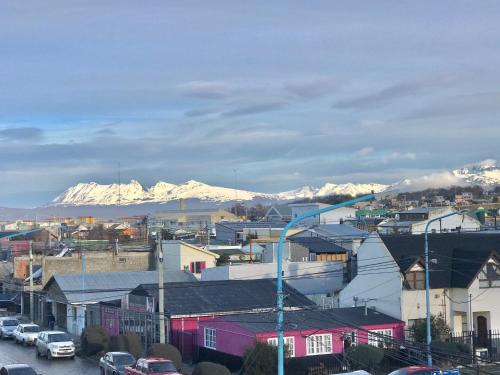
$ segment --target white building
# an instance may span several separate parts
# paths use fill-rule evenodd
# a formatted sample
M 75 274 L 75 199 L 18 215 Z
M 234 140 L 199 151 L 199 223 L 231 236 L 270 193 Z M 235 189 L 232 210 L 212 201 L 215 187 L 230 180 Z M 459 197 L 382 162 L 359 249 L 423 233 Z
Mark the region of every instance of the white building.
M 383 221 L 378 226 L 378 232 L 383 235 L 411 233 L 412 234 L 420 234 L 424 233 L 427 223 L 434 218 L 454 212 L 452 208 L 447 207 L 439 208 L 417 208 L 407 211 L 395 212 L 394 217 Z M 440 233 L 463 231 L 479 231 L 481 225 L 478 219 L 467 214 L 462 215 L 454 215 L 443 218 L 432 223 L 429 228 L 429 232 Z
M 196 277 L 200 278 L 202 270 L 216 266 L 217 259 L 219 258 L 219 255 L 204 249 L 179 240 L 169 240 L 165 241 L 162 241 L 163 257 L 164 257 L 163 263 L 165 271 L 181 271 L 185 270 L 193 273 Z
M 343 282 L 343 263 L 339 261 L 330 261 L 328 262 L 284 262 L 283 265 L 284 278 L 287 283 L 312 300 L 319 305 L 333 306 L 333 295 L 342 288 Z M 261 264 L 247 264 L 220 266 L 215 268 L 207 269 L 202 272 L 201 281 L 223 280 L 233 280 L 273 278 L 277 277 L 277 263 L 263 263 Z
M 473 330 L 483 339 L 489 330 L 500 329 L 500 261 L 496 250 L 500 248 L 500 233 L 492 234 L 484 233 L 465 233 L 431 234 L 429 238 L 430 258 L 431 314 L 443 316 L 452 331 L 457 332 Z M 409 327 L 416 322 L 425 318 L 425 276 L 423 259 L 424 249 L 424 236 L 386 236 L 381 238 L 375 234 L 367 239 L 358 250 L 358 267 L 357 276 L 341 291 L 339 300 L 341 307 L 364 304 L 405 321 Z
M 321 214 L 316 215 L 312 217 L 305 219 L 299 223 L 300 225 L 307 226 L 311 226 L 323 224 L 339 224 L 343 220 L 349 218 L 355 218 L 357 209 L 350 207 L 343 207 Z M 325 208 L 329 206 L 328 204 L 318 203 L 311 202 L 313 203 L 300 203 L 290 204 L 289 206 L 291 209 L 292 219 L 294 219 L 301 215 L 311 211 L 320 209 Z

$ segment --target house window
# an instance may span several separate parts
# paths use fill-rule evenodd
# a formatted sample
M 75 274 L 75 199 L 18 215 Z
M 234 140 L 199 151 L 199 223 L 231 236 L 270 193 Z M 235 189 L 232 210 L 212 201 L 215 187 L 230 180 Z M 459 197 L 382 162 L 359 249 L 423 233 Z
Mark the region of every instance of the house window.
M 307 355 L 312 355 L 327 354 L 332 353 L 332 334 L 321 334 L 319 335 L 314 335 L 308 336 L 306 340 L 307 350 Z
M 406 273 L 406 278 L 409 285 L 410 289 L 417 290 L 421 290 L 425 289 L 425 272 L 423 271 L 412 271 Z
M 349 332 L 344 332 L 342 333 L 342 337 L 343 345 L 344 349 L 348 349 L 350 346 L 354 346 L 357 345 L 357 331 L 347 331 Z
M 216 330 L 211 328 L 204 328 L 204 346 L 207 348 L 214 349 L 215 351 L 216 347 Z
M 284 337 L 285 352 L 285 356 L 288 357 L 293 357 L 295 356 L 294 347 L 294 337 Z M 278 339 L 276 338 L 269 338 L 267 341 L 268 344 L 274 346 L 278 346 Z
M 391 341 L 392 335 L 392 329 L 388 329 L 384 330 L 370 330 L 368 334 L 368 344 L 373 346 L 380 347 L 388 347 Z
M 206 262 L 204 261 L 200 261 L 196 262 L 191 262 L 190 265 L 190 271 L 193 273 L 201 273 L 202 270 L 206 269 Z

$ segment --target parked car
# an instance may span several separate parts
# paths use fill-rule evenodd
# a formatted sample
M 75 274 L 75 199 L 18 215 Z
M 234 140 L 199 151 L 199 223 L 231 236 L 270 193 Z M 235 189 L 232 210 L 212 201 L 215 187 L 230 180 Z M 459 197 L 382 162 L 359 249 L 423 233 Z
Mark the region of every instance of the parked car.
M 14 364 L 10 365 L 7 365 L 1 368 L 0 371 L 0 375 L 37 375 L 37 374 L 34 369 L 30 366 L 25 364 Z
M 36 342 L 36 353 L 37 357 L 46 356 L 48 360 L 55 358 L 68 357 L 74 360 L 75 354 L 75 347 L 74 343 L 67 333 L 60 331 L 43 331 L 38 334 Z
M 126 367 L 135 364 L 136 360 L 130 353 L 126 352 L 108 352 L 100 359 L 99 363 L 100 371 L 101 375 L 124 375 Z
M 12 338 L 13 336 L 13 332 L 18 325 L 19 325 L 19 321 L 17 319 L 13 318 L 4 318 L 0 319 L 0 338 L 3 339 Z
M 440 374 L 441 372 L 439 368 L 430 366 L 411 366 L 407 367 L 401 368 L 390 373 L 389 375 L 431 375 Z
M 13 332 L 14 342 L 19 344 L 28 345 L 34 345 L 39 332 L 40 332 L 40 327 L 35 324 L 19 324 Z
M 125 367 L 125 375 L 144 375 L 148 374 L 165 375 L 181 375 L 176 368 L 172 361 L 161 358 L 141 358 L 133 365 Z

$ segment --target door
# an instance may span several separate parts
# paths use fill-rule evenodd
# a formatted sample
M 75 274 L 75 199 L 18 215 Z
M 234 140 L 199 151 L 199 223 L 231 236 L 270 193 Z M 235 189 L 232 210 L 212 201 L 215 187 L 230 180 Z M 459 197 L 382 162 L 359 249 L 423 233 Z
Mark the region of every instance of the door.
M 478 316 L 477 319 L 477 330 L 478 342 L 478 346 L 483 347 L 487 347 L 488 345 L 488 333 L 487 322 L 487 318 L 483 316 Z

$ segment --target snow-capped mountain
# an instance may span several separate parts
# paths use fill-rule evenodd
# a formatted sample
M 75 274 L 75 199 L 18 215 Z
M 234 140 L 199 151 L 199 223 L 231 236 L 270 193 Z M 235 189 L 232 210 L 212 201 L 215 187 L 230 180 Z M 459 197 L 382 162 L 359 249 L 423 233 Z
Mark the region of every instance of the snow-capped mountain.
M 161 181 L 148 188 L 145 187 L 135 180 L 120 185 L 116 184 L 81 183 L 69 188 L 52 201 L 50 205 L 73 205 L 77 206 L 88 205 L 115 205 L 120 204 L 125 205 L 147 203 L 161 203 L 184 199 L 195 199 L 220 203 L 234 201 L 251 201 L 257 199 L 271 201 L 285 201 L 337 194 L 348 194 L 354 196 L 371 192 L 372 190 L 376 192 L 383 191 L 388 185 L 374 184 L 333 184 L 329 183 L 320 188 L 315 188 L 308 186 L 286 192 L 274 193 L 262 193 L 208 185 L 194 180 L 190 180 L 183 184 L 177 185 Z
M 453 173 L 455 176 L 466 181 L 467 183 L 485 186 L 487 187 L 492 186 L 500 185 L 500 168 L 497 164 L 497 161 L 493 159 L 489 159 L 476 163 L 467 165 L 460 169 L 454 170 Z

